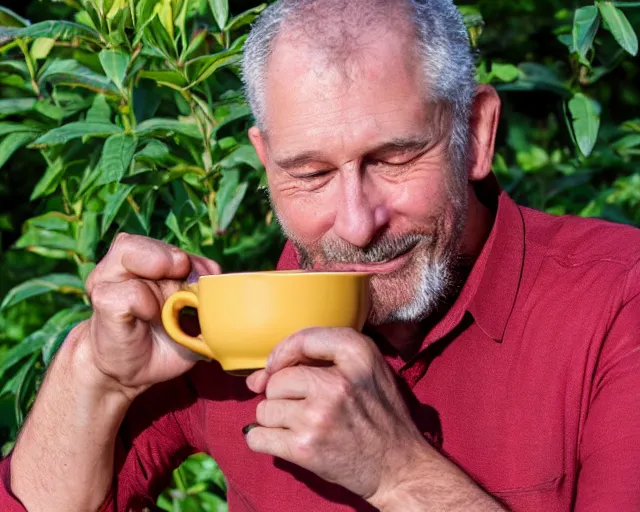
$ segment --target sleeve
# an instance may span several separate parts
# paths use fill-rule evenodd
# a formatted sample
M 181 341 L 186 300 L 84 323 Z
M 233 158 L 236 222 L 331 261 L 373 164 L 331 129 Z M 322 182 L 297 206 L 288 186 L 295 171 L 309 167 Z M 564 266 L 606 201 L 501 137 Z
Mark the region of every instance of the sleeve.
M 196 429 L 194 438 L 192 422 L 198 403 L 197 397 L 188 377 L 184 376 L 173 380 L 155 385 L 137 398 L 131 406 L 118 432 L 115 449 L 113 484 L 99 512 L 110 512 L 118 510 L 141 510 L 147 507 L 153 510 L 158 496 L 167 485 L 174 469 L 188 456 L 201 450 L 202 429 Z M 5 512 L 26 512 L 25 508 L 11 492 L 10 483 L 10 456 L 0 462 L 0 511 Z
M 632 293 L 624 293 L 628 298 L 619 310 L 612 323 L 602 347 L 593 384 L 592 398 L 586 418 L 579 449 L 580 465 L 575 512 L 610 512 L 640 510 L 640 273 L 632 272 L 626 286 Z
M 11 491 L 10 482 L 10 470 L 11 454 L 0 462 L 0 509 L 4 512 L 26 512 L 26 508 L 22 504 L 13 494 Z

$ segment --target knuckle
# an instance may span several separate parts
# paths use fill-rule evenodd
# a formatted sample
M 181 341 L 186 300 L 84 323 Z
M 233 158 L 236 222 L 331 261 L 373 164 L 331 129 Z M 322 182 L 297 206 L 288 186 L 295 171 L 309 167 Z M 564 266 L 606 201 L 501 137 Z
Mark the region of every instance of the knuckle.
M 351 395 L 352 391 L 352 385 L 350 381 L 343 377 L 337 377 L 329 388 L 330 394 L 334 400 L 341 400 Z
M 303 465 L 308 464 L 313 459 L 316 443 L 316 435 L 312 432 L 307 431 L 298 434 L 295 438 L 292 447 L 297 461 Z
M 112 291 L 113 285 L 101 282 L 94 284 L 90 298 L 93 309 L 98 312 L 109 309 L 113 303 L 113 295 Z
M 310 408 L 307 412 L 307 422 L 313 431 L 318 432 L 322 432 L 327 431 L 331 427 L 333 414 L 331 412 L 328 408 Z
M 130 280 L 119 283 L 97 283 L 91 296 L 91 303 L 94 310 L 100 313 L 106 313 L 110 315 L 118 317 L 127 315 L 130 311 L 132 302 L 141 300 L 140 294 L 142 293 L 144 284 L 137 280 Z

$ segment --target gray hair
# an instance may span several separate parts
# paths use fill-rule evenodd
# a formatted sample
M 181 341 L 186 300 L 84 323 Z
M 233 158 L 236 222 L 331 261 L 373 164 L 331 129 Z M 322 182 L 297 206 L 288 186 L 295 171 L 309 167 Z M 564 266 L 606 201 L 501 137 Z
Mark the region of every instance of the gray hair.
M 432 94 L 431 100 L 447 105 L 452 114 L 452 124 L 449 156 L 454 167 L 465 173 L 470 110 L 475 87 L 474 64 L 468 34 L 461 15 L 451 0 L 402 0 L 409 8 L 409 21 L 414 25 L 418 54 L 421 58 L 426 81 Z M 266 119 L 265 95 L 268 60 L 273 51 L 275 40 L 282 30 L 286 20 L 313 12 L 309 7 L 321 2 L 310 0 L 279 0 L 263 11 L 251 30 L 244 47 L 243 64 L 243 77 L 245 94 L 257 125 L 262 131 L 266 130 Z M 315 23 L 320 24 L 331 21 L 315 19 Z M 388 0 L 387 6 L 394 3 Z

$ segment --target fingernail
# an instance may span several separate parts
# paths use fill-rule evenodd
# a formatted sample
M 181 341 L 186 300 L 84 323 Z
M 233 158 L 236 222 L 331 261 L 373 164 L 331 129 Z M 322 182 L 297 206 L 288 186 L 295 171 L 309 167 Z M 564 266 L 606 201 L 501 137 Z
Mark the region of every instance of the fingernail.
M 187 283 L 189 284 L 193 284 L 198 282 L 199 277 L 198 273 L 194 270 L 192 270 L 187 277 Z
M 242 431 L 245 436 L 254 428 L 258 426 L 258 424 L 256 423 L 251 423 L 243 427 Z

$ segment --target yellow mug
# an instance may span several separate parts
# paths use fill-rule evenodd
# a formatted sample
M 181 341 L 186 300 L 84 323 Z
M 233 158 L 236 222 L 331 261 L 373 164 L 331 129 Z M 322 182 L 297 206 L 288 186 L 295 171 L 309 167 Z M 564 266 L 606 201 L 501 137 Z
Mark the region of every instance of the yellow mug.
M 350 327 L 359 331 L 363 328 L 370 308 L 369 285 L 371 274 L 353 272 L 264 271 L 203 276 L 194 284 L 171 295 L 163 306 L 162 323 L 169 336 L 178 343 L 205 357 L 217 360 L 226 372 L 244 374 L 265 366 L 268 355 L 278 343 L 295 332 L 311 327 Z M 195 337 L 184 332 L 179 325 L 179 312 L 187 306 L 197 310 L 201 334 Z

